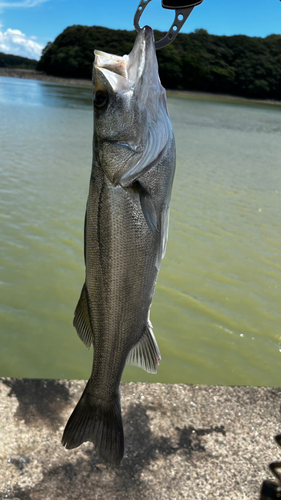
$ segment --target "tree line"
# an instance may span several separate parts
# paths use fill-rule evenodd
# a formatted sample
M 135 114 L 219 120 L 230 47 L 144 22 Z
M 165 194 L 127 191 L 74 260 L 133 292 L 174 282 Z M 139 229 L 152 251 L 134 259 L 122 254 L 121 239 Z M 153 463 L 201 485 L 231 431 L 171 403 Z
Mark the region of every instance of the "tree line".
M 23 57 L 10 54 L 7 54 L 0 52 L 0 68 L 14 68 L 29 69 L 33 69 L 35 70 L 37 66 L 37 60 L 35 60 Z
M 273 34 L 264 38 L 241 35 L 229 36 L 218 36 L 209 34 L 206 30 L 201 29 L 189 34 L 179 34 L 173 43 L 157 52 L 159 67 L 159 72 L 162 83 L 167 89 L 189 90 L 229 94 L 253 98 L 281 100 L 281 35 Z M 65 29 L 53 42 L 49 42 L 43 50 L 37 69 L 56 76 L 60 76 L 91 79 L 94 48 L 107 52 L 119 55 L 127 54 L 131 51 L 136 35 L 136 31 L 115 30 L 97 26 L 87 26 L 75 25 Z M 164 34 L 155 30 L 155 38 L 160 39 Z

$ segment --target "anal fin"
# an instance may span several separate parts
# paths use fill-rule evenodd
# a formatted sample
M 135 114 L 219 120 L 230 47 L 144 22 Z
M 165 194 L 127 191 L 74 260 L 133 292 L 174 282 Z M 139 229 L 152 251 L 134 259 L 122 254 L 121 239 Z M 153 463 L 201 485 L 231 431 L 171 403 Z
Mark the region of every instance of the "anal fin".
M 154 335 L 151 323 L 149 319 L 145 332 L 135 347 L 131 350 L 127 359 L 127 363 L 135 365 L 140 367 L 150 373 L 157 373 L 157 367 L 161 359 L 161 355 L 159 349 L 156 339 Z
M 87 347 L 89 349 L 93 341 L 93 334 L 90 320 L 88 307 L 87 292 L 86 286 L 84 283 L 81 293 L 80 298 L 77 305 L 75 310 L 73 324 L 76 329 L 78 335 L 83 342 Z

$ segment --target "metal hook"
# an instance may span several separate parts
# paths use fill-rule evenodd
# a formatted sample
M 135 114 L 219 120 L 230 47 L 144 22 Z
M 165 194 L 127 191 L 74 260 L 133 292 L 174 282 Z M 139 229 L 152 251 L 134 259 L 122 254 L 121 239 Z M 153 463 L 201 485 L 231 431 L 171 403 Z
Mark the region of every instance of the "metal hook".
M 281 468 L 281 462 L 274 462 L 269 465 L 271 471 L 277 480 L 277 483 L 270 480 L 265 480 L 263 482 L 260 494 L 260 500 L 272 500 L 281 499 L 281 475 L 279 471 Z M 275 439 L 278 445 L 281 446 L 281 435 L 276 435 Z
M 202 1 L 198 2 L 194 2 L 195 5 L 185 8 L 175 8 L 175 18 L 169 30 L 164 37 L 160 40 L 155 42 L 155 46 L 156 50 L 160 49 L 173 42 L 186 20 L 188 18 L 194 7 L 196 5 Z M 151 0 L 141 0 L 139 4 L 136 12 L 134 18 L 134 26 L 137 32 L 140 32 L 142 28 L 140 27 L 139 22 L 141 16 L 144 10 L 148 4 Z

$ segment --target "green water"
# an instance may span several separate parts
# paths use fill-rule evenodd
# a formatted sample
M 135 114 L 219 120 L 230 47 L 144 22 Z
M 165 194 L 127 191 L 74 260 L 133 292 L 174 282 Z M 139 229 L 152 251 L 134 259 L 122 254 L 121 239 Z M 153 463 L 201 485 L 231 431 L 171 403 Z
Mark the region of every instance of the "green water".
M 126 367 L 123 380 L 179 383 L 281 385 L 281 107 L 257 104 L 218 102 L 210 99 L 169 97 L 169 108 L 177 143 L 177 167 L 172 198 L 168 249 L 161 268 L 151 313 L 151 317 L 163 359 L 156 377 L 134 367 Z M 0 273 L 0 376 L 24 377 L 89 378 L 92 362 L 92 352 L 86 349 L 72 327 L 73 312 L 84 280 L 83 239 L 84 214 L 91 166 L 92 130 L 91 88 L 58 85 L 42 82 L 0 77 L 0 230 L 1 238 Z

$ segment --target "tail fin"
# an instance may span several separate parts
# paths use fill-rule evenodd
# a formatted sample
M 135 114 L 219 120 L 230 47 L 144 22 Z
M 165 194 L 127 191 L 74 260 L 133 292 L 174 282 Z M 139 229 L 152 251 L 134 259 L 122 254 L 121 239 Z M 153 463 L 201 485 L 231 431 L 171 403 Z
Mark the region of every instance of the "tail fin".
M 77 447 L 86 441 L 91 441 L 95 446 L 101 458 L 106 462 L 113 465 L 119 465 L 123 457 L 124 451 L 124 439 L 122 419 L 121 413 L 120 398 L 117 398 L 111 406 L 105 409 L 90 402 L 88 391 L 89 381 L 79 401 L 69 419 L 65 428 L 62 439 L 62 444 L 68 449 L 72 449 Z

